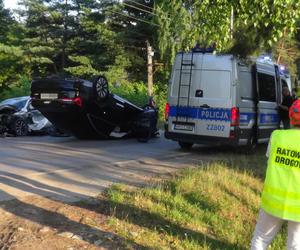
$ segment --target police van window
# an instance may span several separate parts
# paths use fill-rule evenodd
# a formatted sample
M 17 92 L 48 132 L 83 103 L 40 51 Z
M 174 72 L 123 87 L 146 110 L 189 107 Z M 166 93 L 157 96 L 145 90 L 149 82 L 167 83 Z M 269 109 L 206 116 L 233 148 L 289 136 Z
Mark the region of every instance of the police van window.
M 252 99 L 253 97 L 253 92 L 252 79 L 251 72 L 247 71 L 242 71 L 242 69 L 239 73 L 240 84 L 241 88 L 241 98 L 248 99 Z
M 259 93 L 259 100 L 262 101 L 276 102 L 276 91 L 275 78 L 274 76 L 261 73 L 258 73 L 258 77 Z

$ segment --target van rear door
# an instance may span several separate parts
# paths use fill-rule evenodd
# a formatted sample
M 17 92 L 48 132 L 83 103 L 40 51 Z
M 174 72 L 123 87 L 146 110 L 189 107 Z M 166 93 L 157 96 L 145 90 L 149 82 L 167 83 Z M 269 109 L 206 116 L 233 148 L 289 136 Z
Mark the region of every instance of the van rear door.
M 175 132 L 186 133 L 205 136 L 224 137 L 229 137 L 231 120 L 231 112 L 233 96 L 232 84 L 233 80 L 233 63 L 232 56 L 218 56 L 211 54 L 196 53 L 193 55 L 190 53 L 186 54 L 179 54 L 176 58 L 172 78 L 172 85 L 169 91 L 169 102 L 170 106 L 169 123 L 168 131 Z M 187 62 L 192 60 L 193 64 L 191 75 L 188 65 L 181 66 L 182 62 Z

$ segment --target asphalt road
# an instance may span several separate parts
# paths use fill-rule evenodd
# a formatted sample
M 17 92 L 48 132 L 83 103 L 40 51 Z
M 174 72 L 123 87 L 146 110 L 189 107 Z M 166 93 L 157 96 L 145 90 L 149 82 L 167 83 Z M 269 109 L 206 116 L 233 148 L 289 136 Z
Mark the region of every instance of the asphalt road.
M 84 198 L 94 197 L 110 185 L 116 183 L 122 183 L 139 186 L 152 178 L 170 173 L 185 167 L 201 163 L 204 157 L 195 149 L 190 152 L 181 151 L 176 142 L 169 141 L 163 138 L 154 139 L 146 143 L 140 143 L 133 139 L 128 140 L 82 141 L 72 137 L 35 137 L 11 138 L 0 138 L 0 201 L 23 197 L 31 195 L 37 195 L 65 201 L 75 201 Z

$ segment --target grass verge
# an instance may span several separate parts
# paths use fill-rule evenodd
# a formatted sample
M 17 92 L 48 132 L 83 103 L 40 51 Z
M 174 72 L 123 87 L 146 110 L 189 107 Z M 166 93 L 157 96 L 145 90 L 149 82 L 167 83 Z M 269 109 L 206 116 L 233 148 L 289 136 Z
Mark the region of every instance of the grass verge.
M 169 180 L 162 180 L 149 187 L 133 190 L 126 186 L 118 185 L 112 187 L 106 191 L 103 198 L 109 202 L 110 216 L 109 225 L 114 232 L 126 240 L 128 249 L 132 249 L 133 243 L 138 245 L 145 249 L 248 249 L 257 218 L 263 181 L 263 175 L 265 168 L 266 160 L 262 152 L 252 156 L 236 155 L 227 158 L 226 162 L 213 162 L 201 167 L 188 169 L 178 173 Z M 284 249 L 286 229 L 283 229 L 281 233 L 277 236 L 270 249 Z

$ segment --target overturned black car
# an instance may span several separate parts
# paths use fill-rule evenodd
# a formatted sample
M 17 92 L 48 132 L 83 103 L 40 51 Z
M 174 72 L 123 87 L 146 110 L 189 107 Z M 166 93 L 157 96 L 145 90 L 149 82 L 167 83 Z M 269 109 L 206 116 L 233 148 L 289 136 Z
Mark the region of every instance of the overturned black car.
M 157 134 L 156 124 L 157 122 L 157 111 L 155 107 L 146 105 L 143 109 L 118 96 L 109 92 L 109 88 L 108 83 L 105 77 L 100 76 L 91 81 L 75 78 L 49 77 L 32 81 L 31 91 L 32 105 L 36 108 L 57 127 L 63 130 L 71 132 L 77 137 L 83 139 L 103 139 L 112 137 L 113 134 L 124 134 L 147 140 L 151 137 Z

